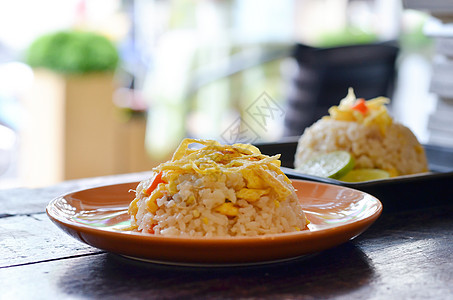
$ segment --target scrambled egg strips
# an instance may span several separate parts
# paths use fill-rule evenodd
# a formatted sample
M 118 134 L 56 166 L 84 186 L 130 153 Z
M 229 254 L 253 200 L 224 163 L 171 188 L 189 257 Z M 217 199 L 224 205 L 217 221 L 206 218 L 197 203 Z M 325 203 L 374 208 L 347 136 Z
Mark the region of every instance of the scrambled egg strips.
M 323 118 L 331 118 L 335 120 L 357 122 L 368 126 L 375 125 L 379 127 L 381 133 L 385 133 L 386 128 L 391 125 L 393 121 L 389 114 L 385 105 L 391 101 L 387 98 L 383 97 L 379 97 L 365 101 L 364 99 L 357 99 L 352 88 L 349 88 L 347 96 L 341 100 L 339 106 L 332 106 L 329 110 L 330 115 Z
M 184 139 L 175 152 L 171 160 L 161 164 L 153 170 L 155 174 L 144 187 L 140 195 L 133 200 L 129 207 L 129 215 L 136 216 L 138 209 L 137 202 L 143 197 L 150 197 L 147 201 L 147 210 L 153 214 L 158 210 L 157 200 L 164 195 L 171 196 L 178 192 L 180 176 L 186 174 L 197 174 L 203 176 L 217 176 L 221 174 L 240 173 L 243 177 L 245 186 L 235 191 L 235 196 L 226 197 L 224 203 L 215 208 L 215 211 L 231 218 L 237 215 L 239 210 L 235 203 L 239 198 L 251 203 L 266 195 L 274 194 L 279 199 L 283 200 L 293 193 L 291 182 L 280 168 L 280 155 L 270 156 L 264 155 L 254 146 L 246 144 L 223 145 L 213 140 L 206 140 Z M 192 196 L 185 200 L 188 205 L 197 200 Z M 203 146 L 196 149 L 188 147 L 192 144 L 197 144 Z M 279 205 L 277 199 L 275 205 Z

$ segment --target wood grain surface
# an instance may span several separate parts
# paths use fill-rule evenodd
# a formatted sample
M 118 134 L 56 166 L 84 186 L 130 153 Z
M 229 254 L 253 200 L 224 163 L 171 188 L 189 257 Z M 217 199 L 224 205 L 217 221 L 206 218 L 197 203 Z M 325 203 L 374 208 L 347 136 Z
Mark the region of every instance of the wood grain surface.
M 378 221 L 361 236 L 338 247 L 307 257 L 286 262 L 255 266 L 213 268 L 168 266 L 141 262 L 98 250 L 77 241 L 58 229 L 48 218 L 44 211 L 47 202 L 59 195 L 70 191 L 88 187 L 140 179 L 144 174 L 129 176 L 111 177 L 69 182 L 47 188 L 0 190 L 0 299 L 86 299 L 90 298 L 117 299 L 202 299 L 206 298 L 329 299 L 453 299 L 453 204 L 444 206 L 382 215 Z

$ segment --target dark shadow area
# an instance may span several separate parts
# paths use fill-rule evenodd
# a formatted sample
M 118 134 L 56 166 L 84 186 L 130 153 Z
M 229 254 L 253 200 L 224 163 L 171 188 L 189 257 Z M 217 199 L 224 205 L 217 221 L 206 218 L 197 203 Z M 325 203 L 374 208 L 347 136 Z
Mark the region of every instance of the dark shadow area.
M 59 280 L 58 286 L 64 291 L 80 297 L 86 295 L 104 297 L 133 297 L 174 298 L 182 299 L 193 298 L 220 297 L 224 298 L 265 297 L 271 298 L 285 296 L 289 297 L 307 295 L 314 297 L 341 295 L 352 291 L 374 280 L 374 272 L 373 267 L 364 253 L 352 243 L 348 243 L 307 258 L 302 258 L 286 262 L 255 266 L 233 267 L 183 267 L 162 265 L 137 261 L 120 256 L 111 254 L 93 256 L 91 263 L 78 264 L 74 259 Z M 77 278 L 76 283 L 72 278 Z

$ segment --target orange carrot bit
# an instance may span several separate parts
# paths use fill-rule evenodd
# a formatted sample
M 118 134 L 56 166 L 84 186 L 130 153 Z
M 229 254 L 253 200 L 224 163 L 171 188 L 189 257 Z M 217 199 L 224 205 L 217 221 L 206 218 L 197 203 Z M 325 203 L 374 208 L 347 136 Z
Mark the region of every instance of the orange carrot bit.
M 148 229 L 148 233 L 153 234 L 155 233 L 154 228 L 157 224 L 153 224 L 155 225 L 151 225 L 153 226 Z
M 364 99 L 362 98 L 358 99 L 357 100 L 353 106 L 352 105 L 351 109 L 356 110 L 363 114 L 366 114 L 368 111 L 368 107 L 367 107 Z
M 164 183 L 166 182 L 162 179 L 162 175 L 163 173 L 161 170 L 155 177 L 151 184 L 145 192 L 147 195 L 151 195 L 151 194 L 158 185 L 160 183 Z

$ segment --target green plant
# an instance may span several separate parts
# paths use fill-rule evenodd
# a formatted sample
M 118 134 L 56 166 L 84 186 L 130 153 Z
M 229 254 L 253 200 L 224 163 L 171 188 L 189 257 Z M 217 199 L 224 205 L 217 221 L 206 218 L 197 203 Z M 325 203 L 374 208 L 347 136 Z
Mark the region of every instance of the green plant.
M 78 31 L 62 31 L 54 33 L 47 34 L 36 39 L 30 46 L 26 54 L 26 63 L 35 68 L 41 67 L 65 74 L 81 74 L 93 72 L 105 72 L 114 71 L 118 65 L 119 59 L 118 51 L 113 43 L 104 36 L 92 32 Z
M 351 45 L 364 44 L 376 42 L 378 38 L 377 35 L 371 32 L 367 32 L 354 27 L 348 27 L 339 31 L 322 32 L 318 37 L 315 46 L 328 48 L 329 47 L 334 47 Z

